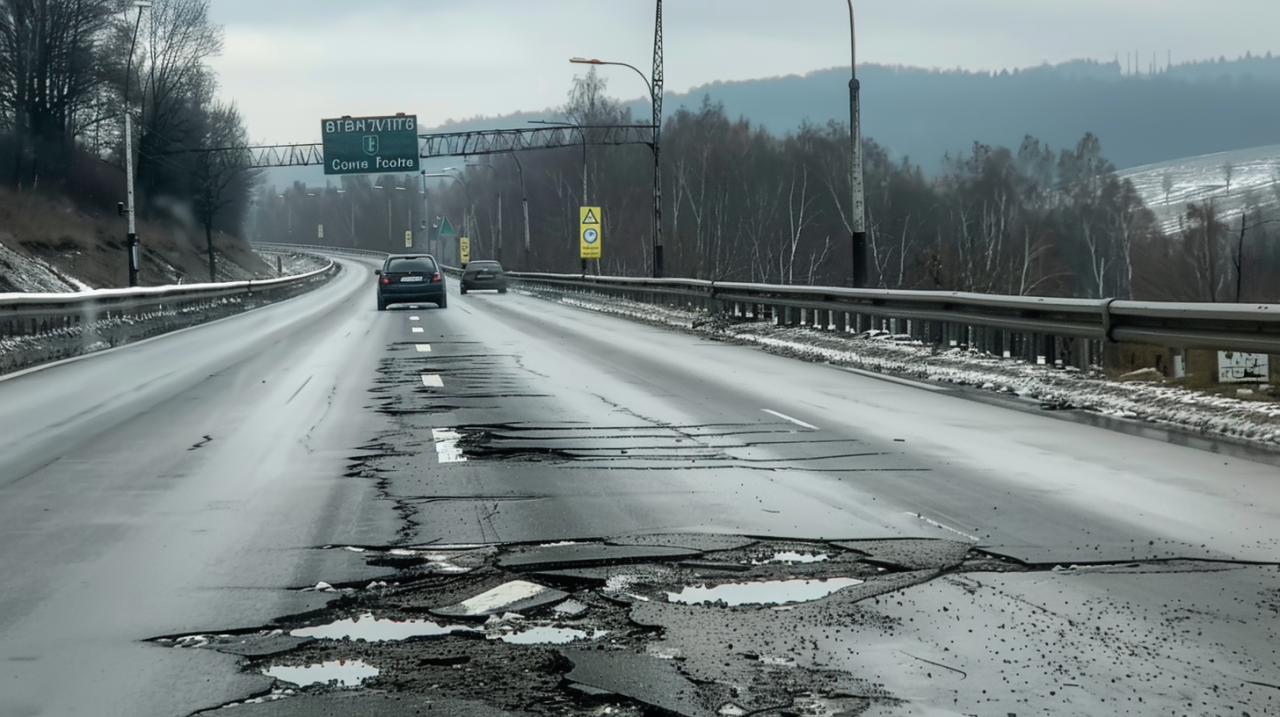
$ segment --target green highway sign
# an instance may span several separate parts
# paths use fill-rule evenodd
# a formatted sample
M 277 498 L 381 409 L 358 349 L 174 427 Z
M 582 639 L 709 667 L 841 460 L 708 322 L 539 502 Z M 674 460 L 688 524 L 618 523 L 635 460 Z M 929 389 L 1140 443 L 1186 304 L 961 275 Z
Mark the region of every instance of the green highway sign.
M 328 119 L 321 121 L 325 175 L 413 172 L 419 171 L 419 154 L 417 116 L 399 114 L 394 116 Z

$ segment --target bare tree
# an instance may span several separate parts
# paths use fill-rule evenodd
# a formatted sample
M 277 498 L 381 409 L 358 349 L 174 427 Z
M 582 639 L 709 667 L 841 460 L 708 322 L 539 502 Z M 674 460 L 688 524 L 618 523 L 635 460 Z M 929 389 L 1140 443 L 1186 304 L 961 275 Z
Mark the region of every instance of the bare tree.
M 206 248 L 211 282 L 217 281 L 215 253 L 213 238 L 215 226 L 221 215 L 236 204 L 245 202 L 252 190 L 256 176 L 250 168 L 249 151 L 229 149 L 248 146 L 248 138 L 240 114 L 234 105 L 214 104 L 206 113 L 206 127 L 201 137 L 202 151 L 197 153 L 196 177 L 199 187 L 194 199 L 195 214 L 205 230 Z
M 142 38 L 134 64 L 140 76 L 139 136 L 138 184 L 145 197 L 163 191 L 180 195 L 198 193 L 199 188 L 190 186 L 189 179 L 196 169 L 191 162 L 178 159 L 176 153 L 200 147 L 205 120 L 204 111 L 213 104 L 216 82 L 207 61 L 222 51 L 223 31 L 209 17 L 208 0 L 154 0 L 152 7 L 143 16 Z
M 810 211 L 813 201 L 808 192 L 808 167 L 802 167 L 800 171 L 799 193 L 797 197 L 797 179 L 793 174 L 788 195 L 788 230 L 783 248 L 779 255 L 779 273 L 785 283 L 792 285 L 795 281 L 795 266 L 796 256 L 804 230 L 813 220 Z
M 97 52 L 109 25 L 111 3 L 107 0 L 0 0 L 0 125 L 12 129 L 19 146 L 14 156 L 13 175 L 18 184 L 35 184 L 43 173 L 58 179 L 68 169 L 75 138 L 84 125 L 92 122 L 97 92 L 105 82 Z

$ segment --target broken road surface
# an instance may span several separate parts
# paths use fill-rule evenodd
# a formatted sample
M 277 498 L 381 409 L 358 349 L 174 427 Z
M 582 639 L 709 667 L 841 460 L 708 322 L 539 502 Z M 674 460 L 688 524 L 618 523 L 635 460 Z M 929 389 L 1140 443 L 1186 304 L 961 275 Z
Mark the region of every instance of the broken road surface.
M 1243 459 L 1112 432 L 1009 406 L 893 383 L 513 294 L 452 296 L 449 307 L 374 311 L 370 268 L 352 262 L 339 279 L 310 296 L 118 351 L 0 382 L 0 419 L 15 430 L 0 439 L 0 714 L 188 715 L 210 710 L 242 715 L 437 714 L 923 715 L 1272 714 L 1279 710 L 1280 473 L 1270 456 Z

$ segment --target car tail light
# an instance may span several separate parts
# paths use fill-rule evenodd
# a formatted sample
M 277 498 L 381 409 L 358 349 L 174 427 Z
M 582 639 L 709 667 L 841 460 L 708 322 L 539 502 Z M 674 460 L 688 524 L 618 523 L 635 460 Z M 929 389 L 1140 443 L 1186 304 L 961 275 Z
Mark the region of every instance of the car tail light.
M 441 276 L 439 272 L 435 272 L 432 277 L 431 281 L 432 283 L 436 283 L 441 281 Z
M 391 283 L 391 282 L 390 278 L 384 275 L 381 279 L 381 283 L 385 285 L 387 285 Z

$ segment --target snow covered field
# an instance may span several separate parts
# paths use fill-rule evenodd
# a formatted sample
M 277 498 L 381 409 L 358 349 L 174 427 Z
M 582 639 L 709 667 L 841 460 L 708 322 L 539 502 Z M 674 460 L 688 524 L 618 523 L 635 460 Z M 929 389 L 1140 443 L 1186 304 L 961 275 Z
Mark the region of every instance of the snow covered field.
M 1255 205 L 1272 211 L 1280 206 L 1280 144 L 1221 153 L 1134 168 L 1119 173 L 1121 177 L 1130 179 L 1149 207 L 1157 214 L 1166 233 L 1179 231 L 1179 218 L 1185 214 L 1187 203 L 1213 200 L 1227 221 L 1239 217 L 1246 206 Z M 1167 176 L 1171 182 L 1170 190 L 1166 193 L 1164 184 Z M 1230 168 L 1230 180 L 1228 188 L 1228 168 Z
M 914 341 L 906 341 L 883 334 L 845 334 L 806 327 L 780 327 L 767 322 L 738 323 L 709 317 L 705 312 L 649 305 L 610 297 L 523 290 L 528 293 L 577 307 L 700 333 L 712 339 L 756 345 L 771 352 L 806 360 L 940 384 L 970 387 L 1033 402 L 1048 410 L 1076 410 L 1195 432 L 1209 438 L 1224 439 L 1257 447 L 1280 446 L 1280 405 L 1268 401 L 1231 398 L 1158 383 L 1109 381 L 1101 375 L 995 357 L 979 351 L 960 349 L 938 350 Z

